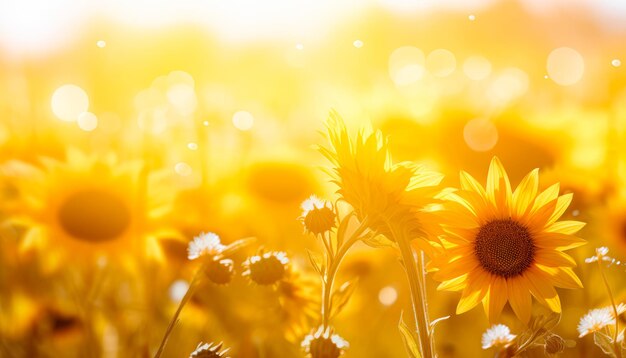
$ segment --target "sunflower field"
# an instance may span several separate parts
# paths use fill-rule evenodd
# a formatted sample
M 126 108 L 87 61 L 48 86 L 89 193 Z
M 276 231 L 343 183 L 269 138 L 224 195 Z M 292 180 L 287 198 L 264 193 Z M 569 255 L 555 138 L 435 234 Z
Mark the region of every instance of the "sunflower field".
M 0 357 L 166 358 L 400 357 L 419 358 L 494 357 L 626 357 L 626 3 L 622 0 L 290 0 L 148 0 L 0 0 Z

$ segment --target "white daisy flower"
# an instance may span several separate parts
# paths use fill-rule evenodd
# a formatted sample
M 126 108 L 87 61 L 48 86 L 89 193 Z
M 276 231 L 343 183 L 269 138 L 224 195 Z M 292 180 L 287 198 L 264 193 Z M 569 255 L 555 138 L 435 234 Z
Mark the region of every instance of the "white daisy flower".
M 349 347 L 349 343 L 344 339 L 333 331 L 329 326 L 325 329 L 321 326 L 320 326 L 317 331 L 306 336 L 300 345 L 310 357 L 318 357 L 322 356 L 337 357 L 341 356 Z
M 320 209 L 327 205 L 327 202 L 319 198 L 315 195 L 311 195 L 309 198 L 304 201 L 301 205 L 302 211 L 303 209 L 303 215 L 301 216 L 306 216 L 307 213 L 311 211 L 316 209 Z
M 585 259 L 585 263 L 593 263 L 599 261 L 599 260 L 604 261 L 613 261 L 615 260 L 607 256 L 609 249 L 606 247 L 598 247 L 600 248 L 596 248 L 596 255 Z
M 579 323 L 577 328 L 579 333 L 579 338 L 591 333 L 598 331 L 607 326 L 615 324 L 615 320 L 614 313 L 612 307 L 604 307 L 606 308 L 594 309 L 590 310 L 586 315 L 582 317 Z M 620 309 L 624 310 L 624 306 L 618 309 L 618 315 Z
M 223 356 L 228 352 L 229 348 L 222 350 L 223 343 L 216 344 L 212 343 L 204 343 L 200 342 L 195 351 L 191 353 L 190 358 L 227 358 Z
M 482 341 L 481 339 L 483 349 L 488 349 L 492 347 L 506 347 L 511 344 L 516 337 L 516 335 L 511 334 L 509 327 L 503 324 L 496 324 L 487 330 L 482 336 Z
M 225 245 L 221 244 L 219 236 L 214 233 L 201 233 L 200 235 L 195 237 L 189 244 L 188 249 L 188 259 L 193 260 L 205 255 L 212 256 L 216 256 L 222 253 L 222 252 L 226 247 Z

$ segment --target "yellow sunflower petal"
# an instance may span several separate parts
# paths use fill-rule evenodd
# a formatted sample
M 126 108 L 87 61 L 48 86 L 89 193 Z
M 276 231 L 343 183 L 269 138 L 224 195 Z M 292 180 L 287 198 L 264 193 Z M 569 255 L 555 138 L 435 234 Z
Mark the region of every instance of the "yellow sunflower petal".
M 446 236 L 446 240 L 456 245 L 464 245 L 474 240 L 478 229 L 449 228 L 445 228 Z
M 522 216 L 529 209 L 530 205 L 534 200 L 537 194 L 538 188 L 538 169 L 534 169 L 527 175 L 523 179 L 517 187 L 512 197 L 513 201 L 514 211 L 518 216 Z
M 534 235 L 534 242 L 537 247 L 541 248 L 554 249 L 563 251 L 571 249 L 585 245 L 587 241 L 581 238 L 572 235 L 555 232 L 542 232 Z
M 446 210 L 441 212 L 437 214 L 440 218 L 442 220 L 442 224 L 447 225 L 454 224 L 455 227 L 459 227 L 469 229 L 473 228 L 477 228 L 480 224 L 476 221 L 476 217 L 460 204 L 455 202 L 447 202 L 444 206 Z
M 546 280 L 551 280 L 555 286 L 563 288 L 572 289 L 583 288 L 583 284 L 571 268 L 565 267 L 561 267 L 557 268 L 553 267 L 549 267 L 537 264 L 537 271 L 540 275 L 544 275 Z
M 457 261 L 465 257 L 473 256 L 474 252 L 474 250 L 473 245 L 469 244 L 470 245 L 461 245 L 451 249 L 447 250 L 446 254 L 448 258 L 449 263 Z
M 34 248 L 39 247 L 44 241 L 45 235 L 42 228 L 38 226 L 35 226 L 28 229 L 27 230 L 22 237 L 18 249 L 20 253 L 28 252 Z
M 444 281 L 452 279 L 460 276 L 466 273 L 470 272 L 474 269 L 478 267 L 479 264 L 476 258 L 472 255 L 457 260 L 453 262 L 449 262 L 443 266 L 435 273 L 434 272 L 433 278 L 439 281 Z
M 486 190 L 487 196 L 496 206 L 500 211 L 504 211 L 507 216 L 509 216 L 510 204 L 512 201 L 512 196 L 510 183 L 506 172 L 502 164 L 498 158 L 494 157 L 491 162 L 488 173 Z
M 483 303 L 484 309 L 491 323 L 497 321 L 503 308 L 507 301 L 508 296 L 507 293 L 507 283 L 504 278 L 496 277 L 492 275 L 492 282 L 489 288 L 489 292 L 484 296 Z
M 559 313 L 561 312 L 561 305 L 559 297 L 556 291 L 550 282 L 543 281 L 541 275 L 537 275 L 534 270 L 529 269 L 523 274 L 525 278 L 526 277 L 530 287 L 530 291 L 537 300 L 545 305 L 549 308 L 554 312 Z
M 460 171 L 460 182 L 462 190 L 472 191 L 478 194 L 483 198 L 487 196 L 485 190 L 481 184 L 468 173 L 464 171 Z
M 532 207 L 531 213 L 534 213 L 541 208 L 553 200 L 557 199 L 560 188 L 560 183 L 555 183 L 546 189 L 542 192 L 536 197 Z
M 490 278 L 490 274 L 482 270 L 478 270 L 471 273 L 468 278 L 468 285 L 464 290 L 461 298 L 457 306 L 456 313 L 459 314 L 465 313 L 473 308 L 481 302 L 487 292 Z
M 442 291 L 459 291 L 463 289 L 467 286 L 467 282 L 468 274 L 466 274 L 450 280 L 448 280 L 443 282 L 438 285 L 437 290 Z
M 528 281 L 522 276 L 518 276 L 516 277 L 507 279 L 507 287 L 509 303 L 516 315 L 522 322 L 527 323 L 530 319 L 532 303 Z
M 587 224 L 579 221 L 567 220 L 569 221 L 562 221 L 554 223 L 545 229 L 546 232 L 556 233 L 569 234 L 574 234 L 583 228 Z
M 554 211 L 550 217 L 547 224 L 549 225 L 555 222 L 560 218 L 570 205 L 573 198 L 573 193 L 570 193 L 563 195 L 558 198 L 556 203 L 556 207 Z
M 519 219 L 524 223 L 527 227 L 532 228 L 536 230 L 540 230 L 547 226 L 550 218 L 556 209 L 557 203 L 557 198 L 546 203 L 542 206 L 536 209 L 534 207 L 530 214 L 525 215 L 525 217 Z
M 538 249 L 535 253 L 535 258 L 536 262 L 541 264 L 545 266 L 554 267 L 573 267 L 577 266 L 576 261 L 568 255 L 562 252 L 557 250 L 547 249 Z
M 457 199 L 454 201 L 461 201 L 463 205 L 469 208 L 471 212 L 475 215 L 477 219 L 481 224 L 497 216 L 498 211 L 494 204 L 489 201 L 485 200 L 485 197 L 481 197 L 480 195 L 473 191 L 465 190 L 459 190 L 454 193 Z

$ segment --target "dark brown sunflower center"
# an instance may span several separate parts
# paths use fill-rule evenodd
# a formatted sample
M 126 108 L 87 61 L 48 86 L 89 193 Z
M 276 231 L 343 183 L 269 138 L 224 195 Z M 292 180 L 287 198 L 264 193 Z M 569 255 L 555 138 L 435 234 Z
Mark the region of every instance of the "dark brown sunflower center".
M 77 239 L 89 242 L 102 242 L 115 239 L 121 235 L 130 226 L 131 216 L 130 210 L 125 203 L 117 196 L 103 190 L 92 189 L 78 192 L 67 198 L 58 210 L 58 219 L 61 227 L 68 234 Z
M 474 248 L 475 253 L 482 267 L 492 274 L 507 278 L 516 276 L 522 273 L 533 263 L 535 251 L 535 247 L 531 235 L 526 227 L 510 219 L 503 220 L 494 220 L 482 226 L 479 231 L 475 241 Z

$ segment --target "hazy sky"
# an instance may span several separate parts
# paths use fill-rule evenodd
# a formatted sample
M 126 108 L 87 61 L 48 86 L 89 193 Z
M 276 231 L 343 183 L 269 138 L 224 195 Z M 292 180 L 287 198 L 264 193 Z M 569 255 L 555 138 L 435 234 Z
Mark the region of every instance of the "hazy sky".
M 0 0 L 0 47 L 7 53 L 43 53 L 60 45 L 80 34 L 79 29 L 95 17 L 104 18 L 130 25 L 152 27 L 181 22 L 191 22 L 201 24 L 221 38 L 230 41 L 247 41 L 262 38 L 284 38 L 295 41 L 314 38 L 331 24 L 344 17 L 355 16 L 373 6 L 404 15 L 444 7 L 479 15 L 481 10 L 497 0 L 344 0 L 340 1 L 314 0 L 176 0 L 97 0 L 93 1 L 75 0 Z M 618 26 L 626 15 L 626 0 L 523 0 L 531 11 L 549 13 L 563 7 L 571 7 L 577 4 L 590 7 L 611 24 Z

